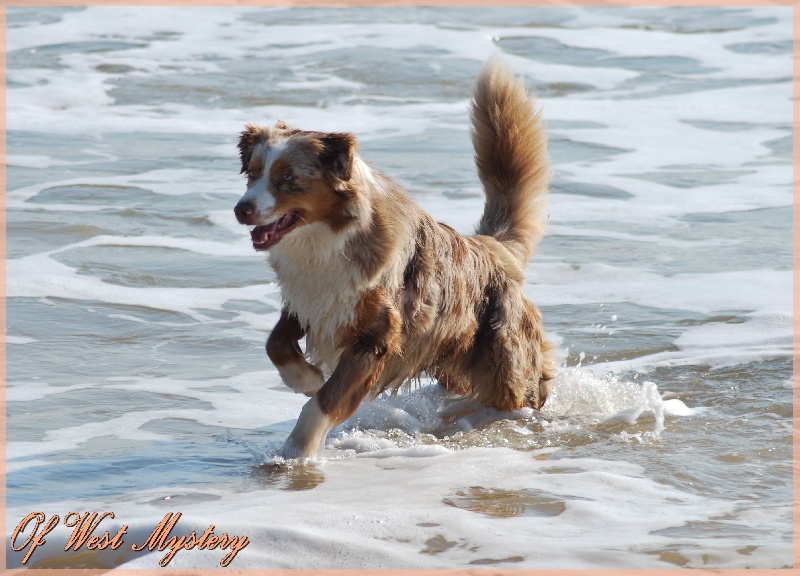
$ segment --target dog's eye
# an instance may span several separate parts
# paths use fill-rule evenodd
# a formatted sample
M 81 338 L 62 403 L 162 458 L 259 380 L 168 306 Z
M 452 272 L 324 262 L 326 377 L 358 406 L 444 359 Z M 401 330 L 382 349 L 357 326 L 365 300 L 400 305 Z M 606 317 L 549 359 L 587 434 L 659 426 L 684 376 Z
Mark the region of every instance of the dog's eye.
M 289 173 L 287 173 L 283 176 L 283 180 L 289 182 L 287 181 L 291 181 L 293 179 L 293 175 Z

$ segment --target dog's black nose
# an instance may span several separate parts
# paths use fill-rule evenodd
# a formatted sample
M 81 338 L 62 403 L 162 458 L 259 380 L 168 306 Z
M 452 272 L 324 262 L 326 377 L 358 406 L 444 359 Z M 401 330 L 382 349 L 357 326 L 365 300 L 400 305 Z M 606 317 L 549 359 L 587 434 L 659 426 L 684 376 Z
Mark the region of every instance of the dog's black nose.
M 234 211 L 237 219 L 240 223 L 247 219 L 248 216 L 252 215 L 255 211 L 255 206 L 253 202 L 249 201 L 241 201 L 235 206 Z

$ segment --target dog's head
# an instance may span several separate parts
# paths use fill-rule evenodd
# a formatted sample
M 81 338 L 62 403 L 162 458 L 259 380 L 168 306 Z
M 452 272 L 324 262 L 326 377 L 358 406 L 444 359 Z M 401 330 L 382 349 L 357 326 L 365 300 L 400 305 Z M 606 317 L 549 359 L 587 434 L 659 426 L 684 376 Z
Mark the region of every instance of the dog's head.
M 233 210 L 239 223 L 255 227 L 250 233 L 255 250 L 269 250 L 288 235 L 315 224 L 328 225 L 335 233 L 346 227 L 354 218 L 352 206 L 354 193 L 351 181 L 355 159 L 356 140 L 353 135 L 346 133 L 327 133 L 296 130 L 279 121 L 274 127 L 267 127 L 249 124 L 240 136 L 238 146 L 241 159 L 241 173 L 247 176 L 247 190 Z

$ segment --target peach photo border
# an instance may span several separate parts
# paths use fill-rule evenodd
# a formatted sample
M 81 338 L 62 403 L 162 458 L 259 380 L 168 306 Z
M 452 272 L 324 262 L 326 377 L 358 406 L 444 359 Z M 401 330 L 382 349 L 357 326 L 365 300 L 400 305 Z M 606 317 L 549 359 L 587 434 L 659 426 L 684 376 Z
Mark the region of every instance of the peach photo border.
M 793 223 L 800 223 L 797 165 L 799 156 L 796 139 L 800 94 L 797 81 L 800 32 L 799 0 L 594 0 L 551 0 L 529 1 L 519 0 L 491 2 L 487 0 L 433 0 L 415 1 L 391 0 L 379 1 L 359 0 L 323 2 L 311 0 L 280 1 L 272 0 L 90 0 L 79 1 L 59 0 L 0 0 L 0 75 L 3 89 L 0 95 L 0 255 L 5 265 L 6 258 L 6 8 L 10 6 L 171 6 L 180 7 L 203 6 L 281 6 L 304 7 L 427 6 L 445 6 L 456 7 L 567 6 L 630 7 L 634 6 L 717 7 L 792 7 L 793 29 Z M 797 483 L 800 458 L 798 416 L 793 417 L 793 569 L 687 569 L 677 568 L 651 569 L 521 569 L 476 568 L 462 569 L 250 569 L 222 568 L 190 570 L 166 568 L 158 569 L 112 569 L 113 576 L 139 576 L 146 574 L 218 576 L 222 574 L 280 576 L 562 576 L 589 573 L 593 576 L 676 576 L 676 571 L 687 570 L 694 576 L 740 576 L 800 574 L 800 540 L 797 529 L 800 519 L 800 490 Z M 3 305 L 0 314 L 0 369 L 2 421 L 0 428 L 0 449 L 4 450 L 0 462 L 0 527 L 6 528 L 6 464 L 5 459 L 6 437 L 6 268 L 4 264 L 0 270 L 0 299 Z M 91 576 L 109 571 L 100 569 L 6 569 L 6 540 L 0 548 L 0 574 L 26 573 L 32 576 Z M 797 226 L 793 226 L 793 313 L 800 304 L 800 234 Z M 793 314 L 793 406 L 799 406 L 800 393 L 797 380 L 800 369 L 800 354 L 796 351 L 800 332 L 800 316 Z

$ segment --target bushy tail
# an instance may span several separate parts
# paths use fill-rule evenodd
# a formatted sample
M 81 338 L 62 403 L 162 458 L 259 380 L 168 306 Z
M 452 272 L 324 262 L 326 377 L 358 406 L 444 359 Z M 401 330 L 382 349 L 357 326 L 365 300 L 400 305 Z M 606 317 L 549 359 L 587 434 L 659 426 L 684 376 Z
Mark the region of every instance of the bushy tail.
M 512 71 L 496 57 L 485 64 L 477 80 L 470 113 L 472 122 L 472 136 L 478 173 L 483 185 L 486 197 L 484 213 L 476 231 L 479 234 L 492 236 L 502 243 L 515 255 L 522 265 L 526 265 L 544 233 L 546 214 L 546 199 L 550 173 L 547 151 L 547 137 L 533 99 L 527 92 L 522 79 L 515 79 Z

